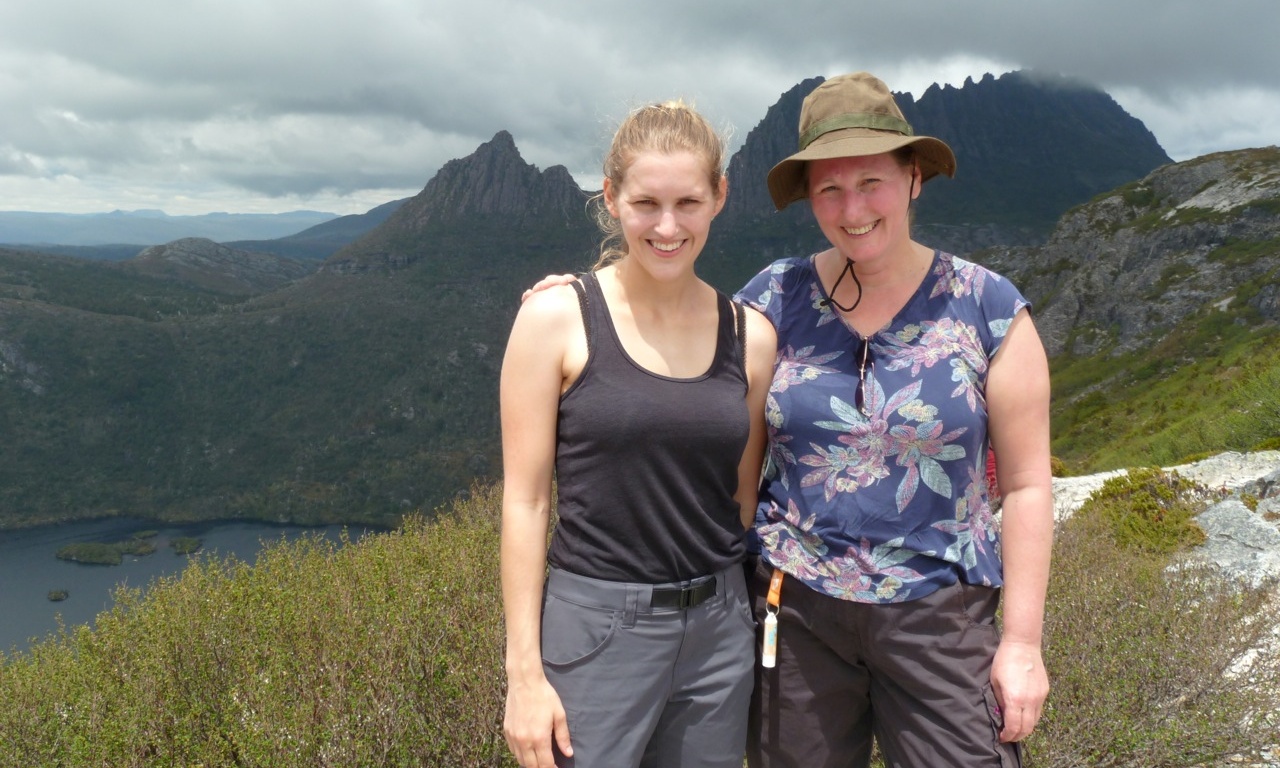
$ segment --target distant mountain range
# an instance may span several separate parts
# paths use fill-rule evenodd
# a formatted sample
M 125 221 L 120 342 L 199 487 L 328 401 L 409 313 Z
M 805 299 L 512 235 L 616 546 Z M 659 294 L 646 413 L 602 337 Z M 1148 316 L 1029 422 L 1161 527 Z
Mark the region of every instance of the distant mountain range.
M 501 130 L 472 154 L 447 163 L 419 194 L 345 222 L 339 218 L 288 238 L 231 244 L 184 238 L 115 264 L 0 249 L 0 471 L 0 525 L 122 514 L 187 519 L 246 517 L 303 522 L 395 522 L 405 511 L 433 507 L 478 479 L 500 473 L 496 379 L 521 290 L 546 273 L 587 268 L 599 241 L 583 192 L 562 166 L 540 170 L 522 160 L 512 135 Z M 1008 74 L 955 89 L 931 89 L 915 102 L 917 129 L 956 142 L 961 175 L 929 184 L 916 217 L 919 240 L 1005 267 L 1032 299 L 1067 380 L 1055 377 L 1056 407 L 1075 416 L 1063 429 L 1083 444 L 1116 428 L 1091 421 L 1112 406 L 1092 393 L 1153 370 L 1169 372 L 1162 361 L 1106 357 L 1205 321 L 1211 330 L 1189 342 L 1200 364 L 1274 331 L 1275 244 L 1280 238 L 1280 159 L 1275 152 L 1236 153 L 1211 161 L 1172 165 L 1143 126 L 1096 89 Z M 803 205 L 775 214 L 764 195 L 763 169 L 792 151 L 799 99 L 820 81 L 810 80 L 783 95 L 730 161 L 731 203 L 719 219 L 698 270 L 713 284 L 731 291 L 774 258 L 808 252 L 822 239 Z M 1211 316 L 1163 309 L 1163 303 L 1216 279 L 1223 295 L 1194 294 L 1191 305 L 1215 302 L 1225 308 Z M 1058 455 L 1092 472 L 1090 451 L 1055 443 Z M 322 262 L 288 255 L 307 240 L 333 252 Z M 1054 229 L 1041 197 L 1049 199 L 1063 223 Z M 981 183 L 988 175 L 1004 179 L 1012 189 Z M 944 206 L 947 185 L 962 201 Z M 1187 191 L 1217 189 L 1211 200 Z M 947 133 L 965 127 L 964 143 Z
M 171 216 L 157 210 L 116 211 L 98 214 L 82 214 L 0 211 L 0 245 L 49 245 L 64 246 L 153 245 L 190 237 L 200 237 L 217 241 L 278 239 L 335 220 L 337 214 L 311 211 L 298 211 L 276 214 L 215 213 L 185 216 Z

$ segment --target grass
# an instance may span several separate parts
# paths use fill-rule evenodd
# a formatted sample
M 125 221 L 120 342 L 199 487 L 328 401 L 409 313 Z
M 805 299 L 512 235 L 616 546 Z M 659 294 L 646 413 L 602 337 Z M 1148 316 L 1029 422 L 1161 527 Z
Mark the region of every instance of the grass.
M 1053 451 L 1074 475 L 1132 466 L 1180 464 L 1195 456 L 1228 451 L 1261 450 L 1267 440 L 1280 434 L 1280 339 L 1271 328 L 1238 323 L 1224 313 L 1208 313 L 1196 324 L 1179 330 L 1146 350 L 1115 357 L 1105 352 L 1089 357 L 1060 356 L 1051 362 L 1054 388 L 1052 415 Z

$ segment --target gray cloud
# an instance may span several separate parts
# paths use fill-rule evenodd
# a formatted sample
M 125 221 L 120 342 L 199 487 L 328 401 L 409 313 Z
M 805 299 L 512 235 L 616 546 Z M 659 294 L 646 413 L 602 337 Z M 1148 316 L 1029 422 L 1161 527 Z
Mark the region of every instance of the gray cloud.
M 961 84 L 965 77 L 1025 68 L 1056 72 L 1098 84 L 1144 122 L 1177 160 L 1219 150 L 1280 143 L 1280 52 L 1268 38 L 1280 25 L 1280 4 L 1270 0 L 1224 0 L 1216 4 L 1178 0 L 1076 0 L 1070 4 L 1041 0 L 924 0 L 869 9 L 865 4 L 801 2 L 748 5 L 727 2 L 618 4 L 549 0 L 537 3 L 389 0 L 374 3 L 232 0 L 179 3 L 151 0 L 108 6 L 88 0 L 0 4 L 0 208 L 36 210 L 102 210 L 150 207 L 183 214 L 214 210 L 284 210 L 301 206 L 347 214 L 417 191 L 445 161 L 468 154 L 499 130 L 511 130 L 525 159 L 543 168 L 562 163 L 586 186 L 593 186 L 611 127 L 630 106 L 679 95 L 694 102 L 740 142 L 780 94 L 805 78 L 862 68 L 878 73 L 896 90 L 920 93 L 933 82 Z

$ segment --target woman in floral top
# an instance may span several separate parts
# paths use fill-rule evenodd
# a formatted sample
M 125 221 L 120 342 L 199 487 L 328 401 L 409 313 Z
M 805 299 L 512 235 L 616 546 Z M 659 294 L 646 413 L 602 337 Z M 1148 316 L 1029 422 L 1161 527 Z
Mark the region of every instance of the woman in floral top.
M 832 248 L 815 255 L 778 261 L 757 275 L 736 297 L 767 315 L 777 329 L 779 357 L 767 405 L 771 447 L 755 527 L 762 559 L 755 575 L 758 619 L 777 621 L 776 667 L 759 669 L 754 700 L 750 762 L 757 766 L 867 766 L 874 735 L 889 766 L 1018 766 L 1018 742 L 1033 730 L 1049 688 L 1041 654 L 1041 632 L 1053 526 L 1048 441 L 1048 376 L 1046 358 L 1022 295 L 1006 280 L 985 268 L 916 243 L 910 235 L 910 203 L 933 175 L 955 173 L 954 155 L 944 142 L 912 133 L 886 86 L 862 72 L 827 80 L 805 100 L 800 122 L 801 151 L 774 167 L 768 179 L 778 209 L 806 197 Z M 998 453 L 1003 520 L 995 520 L 988 501 L 986 462 L 989 446 Z M 775 570 L 782 573 L 778 605 L 765 604 Z M 997 631 L 994 613 L 1003 599 L 1003 633 Z

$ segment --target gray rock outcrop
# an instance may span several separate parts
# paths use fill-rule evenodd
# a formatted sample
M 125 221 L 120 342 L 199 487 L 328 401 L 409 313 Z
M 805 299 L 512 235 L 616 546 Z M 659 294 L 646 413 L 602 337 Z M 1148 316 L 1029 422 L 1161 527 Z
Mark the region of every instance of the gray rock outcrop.
M 1280 451 L 1262 451 L 1247 454 L 1228 452 L 1195 463 L 1166 468 L 1226 497 L 1210 506 L 1195 519 L 1208 536 L 1206 542 L 1192 552 L 1192 558 L 1215 565 L 1228 575 L 1255 582 L 1265 578 L 1280 578 Z M 1086 476 L 1054 479 L 1055 519 L 1062 520 L 1069 516 L 1108 479 L 1126 473 L 1121 470 Z

